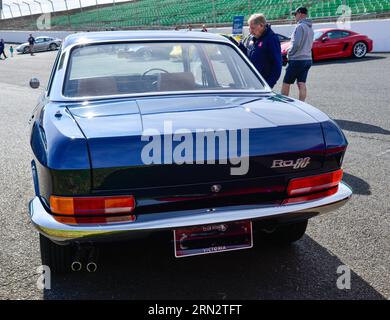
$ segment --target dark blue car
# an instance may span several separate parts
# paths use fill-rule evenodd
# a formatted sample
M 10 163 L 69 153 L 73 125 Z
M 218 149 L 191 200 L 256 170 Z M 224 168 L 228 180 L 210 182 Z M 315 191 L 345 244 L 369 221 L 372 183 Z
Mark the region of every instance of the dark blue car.
M 342 163 L 348 142 L 339 127 L 325 114 L 312 106 L 272 92 L 261 76 L 236 46 L 222 36 L 197 32 L 138 32 L 80 33 L 67 37 L 60 48 L 47 88 L 31 117 L 32 171 L 36 195 L 29 205 L 31 221 L 40 234 L 42 263 L 51 267 L 52 272 L 78 271 L 85 266 L 89 272 L 97 269 L 96 257 L 99 243 L 132 239 L 158 232 L 169 232 L 174 240 L 173 253 L 178 257 L 250 248 L 258 237 L 272 242 L 292 243 L 304 235 L 309 218 L 337 209 L 349 199 L 352 193 L 349 187 L 342 182 Z M 143 46 L 156 52 L 175 52 L 181 59 L 172 59 L 171 53 L 152 58 L 137 54 L 124 60 L 123 53 Z M 37 79 L 30 84 L 37 88 Z

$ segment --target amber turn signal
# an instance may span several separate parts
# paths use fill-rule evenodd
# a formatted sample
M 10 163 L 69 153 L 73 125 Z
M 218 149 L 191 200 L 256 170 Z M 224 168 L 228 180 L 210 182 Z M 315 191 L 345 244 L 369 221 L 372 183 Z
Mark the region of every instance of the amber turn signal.
M 50 199 L 50 206 L 52 213 L 60 215 L 82 215 L 86 216 L 97 215 L 130 214 L 135 208 L 135 201 L 134 197 L 130 195 L 131 196 L 107 196 L 85 197 L 73 197 L 51 196 Z

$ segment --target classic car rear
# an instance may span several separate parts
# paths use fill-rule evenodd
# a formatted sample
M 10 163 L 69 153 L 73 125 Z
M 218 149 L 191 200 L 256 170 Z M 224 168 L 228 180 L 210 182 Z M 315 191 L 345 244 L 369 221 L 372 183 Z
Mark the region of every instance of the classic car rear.
M 232 44 L 221 36 L 198 33 L 181 35 L 177 33 L 118 32 L 84 34 L 68 37 L 57 59 L 46 95 L 35 110 L 31 119 L 31 145 L 34 156 L 32 165 L 36 196 L 30 203 L 31 220 L 41 235 L 41 247 L 43 263 L 50 265 L 54 271 L 67 271 L 71 264 L 77 271 L 82 264 L 74 265 L 77 250 L 104 241 L 125 240 L 161 230 L 172 232 L 176 257 L 253 247 L 256 233 L 266 233 L 270 240 L 288 243 L 298 240 L 304 233 L 309 218 L 338 208 L 350 198 L 351 190 L 342 181 L 342 161 L 347 145 L 345 137 L 336 124 L 320 111 L 304 103 L 273 93 L 244 55 Z M 180 48 L 182 58 L 178 61 L 164 56 L 152 60 L 141 55 L 125 60 L 120 55 L 124 48 L 143 46 Z

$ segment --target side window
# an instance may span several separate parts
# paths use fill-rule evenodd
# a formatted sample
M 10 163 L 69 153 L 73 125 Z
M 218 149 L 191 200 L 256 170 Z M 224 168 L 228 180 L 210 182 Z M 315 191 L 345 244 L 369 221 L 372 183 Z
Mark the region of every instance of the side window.
M 219 87 L 228 88 L 234 87 L 234 80 L 231 72 L 231 68 L 229 68 L 229 65 L 225 55 L 220 51 L 219 46 L 215 45 L 211 45 L 207 47 L 207 49 L 209 58 L 216 78 L 217 84 Z
M 51 95 L 50 94 L 52 84 L 54 76 L 55 73 L 60 59 L 61 54 L 61 50 L 59 50 L 57 54 L 57 56 L 51 72 L 47 87 L 47 96 Z M 64 56 L 64 54 L 61 59 L 63 63 Z
M 327 33 L 327 37 L 330 39 L 338 39 L 346 37 L 350 35 L 349 32 L 343 31 L 339 31 L 335 30 L 337 31 L 332 31 Z
M 196 47 L 192 45 L 192 46 L 189 47 L 189 56 L 190 60 L 189 63 L 190 71 L 194 76 L 195 82 L 197 86 L 203 87 L 206 85 L 204 71 L 202 64 L 202 60 L 201 59 L 198 51 Z

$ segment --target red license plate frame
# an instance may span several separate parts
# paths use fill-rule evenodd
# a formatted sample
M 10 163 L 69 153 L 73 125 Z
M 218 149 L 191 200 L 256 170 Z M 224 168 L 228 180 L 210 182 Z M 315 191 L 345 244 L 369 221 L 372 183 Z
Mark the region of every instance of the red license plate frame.
M 184 257 L 217 253 L 222 252 L 249 249 L 253 247 L 253 240 L 252 221 L 248 220 L 243 221 L 239 221 L 216 224 L 189 227 L 176 229 L 173 231 L 174 235 L 174 253 L 176 258 L 180 258 Z

